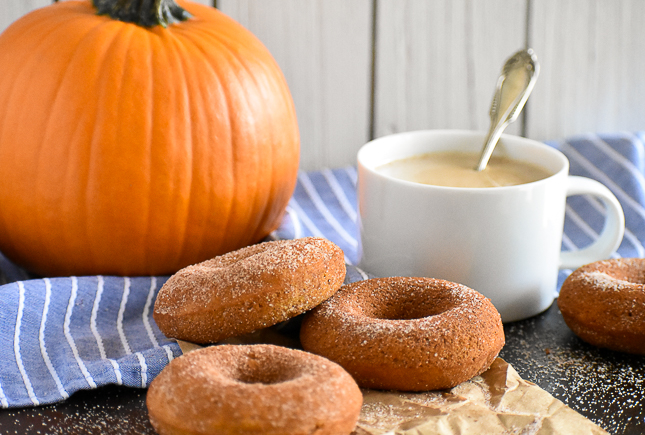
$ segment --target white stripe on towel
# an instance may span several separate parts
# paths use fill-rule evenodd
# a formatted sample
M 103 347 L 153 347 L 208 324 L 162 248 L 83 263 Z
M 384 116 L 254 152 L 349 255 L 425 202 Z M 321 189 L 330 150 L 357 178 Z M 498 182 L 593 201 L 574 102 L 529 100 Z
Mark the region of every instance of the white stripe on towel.
M 632 143 L 636 148 L 637 154 L 638 152 L 637 161 L 639 162 L 640 166 L 638 169 L 642 171 L 644 169 L 642 166 L 643 162 L 645 162 L 645 145 L 643 142 L 642 138 L 638 135 L 631 132 L 624 132 L 625 139 Z
M 0 405 L 4 408 L 8 408 L 9 405 L 6 397 L 2 388 L 2 385 L 0 381 Z
M 322 199 L 319 195 L 315 187 L 306 173 L 300 172 L 298 177 L 302 186 L 312 201 L 317 210 L 322 214 L 325 219 L 342 238 L 353 247 L 357 247 L 357 240 L 349 234 L 341 224 L 340 224 L 329 210 Z
M 116 384 L 119 385 L 123 385 L 122 376 L 122 374 L 120 368 L 118 364 L 115 360 L 111 359 L 107 359 L 111 364 L 113 368 L 113 370 L 115 374 L 116 380 Z
M 19 302 L 14 335 L 14 352 L 17 364 L 24 384 L 27 390 L 28 395 L 33 404 L 37 407 L 40 403 L 33 391 L 32 385 L 24 367 L 20 352 L 20 332 L 25 299 L 25 290 L 23 281 L 18 281 L 19 293 Z
M 569 250 L 573 251 L 578 249 L 577 247 L 566 234 L 563 234 L 563 238 L 562 240 L 565 247 Z
M 86 381 L 91 388 L 97 388 L 97 385 L 88 371 L 80 356 L 70 331 L 70 325 L 73 309 L 77 295 L 78 287 L 78 282 L 77 277 L 71 277 L 72 283 L 72 287 L 64 322 L 64 334 L 69 345 L 73 353 L 74 358 L 78 365 Z
M 344 191 L 333 172 L 329 169 L 323 169 L 321 172 L 335 196 L 338 200 L 341 206 L 344 211 L 348 216 L 352 222 L 356 222 L 357 218 L 356 211 L 348 199 Z
M 141 353 L 140 352 L 136 352 L 135 354 L 138 360 L 141 367 L 141 387 L 144 388 L 147 386 L 147 369 L 148 371 L 147 365 L 145 359 Z
M 645 220 L 645 210 L 641 204 L 640 204 L 625 192 L 613 180 L 600 170 L 571 146 L 567 143 L 563 141 L 563 148 L 566 148 L 570 157 L 575 160 L 595 177 L 608 187 L 613 190 L 618 199 L 623 201 L 623 203 L 628 205 Z
M 354 185 L 354 188 L 356 188 L 357 182 L 357 170 L 354 166 L 350 166 L 343 169 L 345 170 L 345 171 Z
M 143 312 L 142 319 L 145 328 L 150 341 L 154 347 L 159 347 L 158 341 L 154 335 L 149 319 L 150 307 L 151 307 L 155 289 L 156 289 L 156 277 L 152 277 L 146 302 Z
M 567 204 L 565 207 L 566 214 L 576 226 L 592 240 L 596 240 L 598 237 L 598 233 L 592 228 L 588 225 L 586 221 L 583 220 L 571 206 Z
M 150 310 L 154 297 L 155 291 L 157 287 L 157 281 L 156 277 L 152 277 L 146 303 L 144 307 L 142 319 L 149 338 L 152 344 L 155 348 L 160 347 L 158 341 L 154 335 L 154 333 L 150 323 L 149 316 Z M 167 355 L 169 363 L 174 357 L 168 347 L 163 347 Z
M 132 354 L 132 352 L 124 332 L 123 327 L 123 319 L 126 306 L 130 291 L 130 286 L 131 282 L 129 278 L 125 276 L 124 281 L 124 285 L 123 294 L 118 314 L 117 321 L 117 330 L 122 344 L 127 355 L 128 354 Z
M 615 161 L 623 167 L 637 180 L 640 185 L 645 185 L 645 178 L 641 172 L 634 165 L 630 160 L 626 158 L 602 139 L 595 135 L 587 135 L 588 140 L 592 142 L 597 148 L 614 161 Z
M 594 229 L 589 226 L 587 222 L 582 219 L 575 210 L 568 205 L 566 205 L 565 209 L 568 216 L 573 223 L 584 233 L 592 240 L 592 243 L 598 239 L 599 235 Z M 616 252 L 612 253 L 612 258 L 618 258 L 621 256 Z
M 55 382 L 58 391 L 63 399 L 67 399 L 69 395 L 63 386 L 57 373 L 50 359 L 46 348 L 45 337 L 45 329 L 51 297 L 51 292 L 52 286 L 49 278 L 44 278 L 45 286 L 45 299 L 39 332 L 39 339 L 41 354 L 50 374 Z
M 301 222 L 297 214 L 293 209 L 292 207 L 288 206 L 287 205 L 286 211 L 290 218 L 293 226 L 294 232 L 294 237 L 295 239 L 302 238 L 304 234 L 303 231 L 302 227 Z
M 308 228 L 312 235 L 318 237 L 327 238 L 313 222 L 309 218 L 302 208 L 300 206 L 294 196 L 291 200 L 291 205 L 294 209 L 298 215 L 303 224 Z M 347 264 L 352 264 L 344 254 L 344 259 Z
M 626 228 L 625 227 L 624 235 L 624 239 L 625 239 L 635 248 L 638 253 L 637 256 L 641 258 L 645 257 L 645 249 L 638 239 L 635 234 Z
M 325 238 L 325 236 L 322 232 L 309 217 L 304 211 L 294 196 L 292 198 L 290 203 L 292 208 L 298 216 L 298 220 L 306 227 L 313 236 Z
M 624 237 L 634 248 L 638 253 L 638 257 L 645 257 L 645 248 L 635 235 L 627 228 L 625 228 L 624 233 Z M 584 195 L 585 198 L 590 205 L 597 211 L 601 214 L 606 215 L 606 210 L 602 202 L 595 197 L 588 195 Z
M 98 276 L 97 290 L 92 309 L 90 321 L 90 328 L 92 333 L 96 340 L 100 355 L 101 359 L 107 359 L 106 353 L 104 347 L 102 339 L 100 335 L 96 326 L 96 321 L 101 298 L 103 293 L 104 285 L 104 280 L 103 276 Z
M 123 324 L 124 314 L 130 293 L 131 285 L 131 281 L 129 277 L 124 277 L 124 285 L 123 294 L 117 319 L 117 329 L 124 349 L 127 354 L 133 354 L 132 350 L 129 344 L 123 328 Z M 140 363 L 141 371 L 142 387 L 145 387 L 147 382 L 147 365 L 142 355 L 138 351 L 135 355 Z
M 162 347 L 166 352 L 167 356 L 168 354 L 169 360 L 170 360 L 174 359 L 174 355 L 172 351 L 172 345 L 170 344 L 167 344 L 162 346 Z
M 104 288 L 104 277 L 99 275 L 97 285 L 97 290 L 91 314 L 90 323 L 90 328 L 93 335 L 94 336 L 98 346 L 101 358 L 109 361 L 113 368 L 117 384 L 122 386 L 122 374 L 118 363 L 112 359 L 107 358 L 102 338 L 99 333 L 96 324 L 97 315 Z
M 355 267 L 356 271 L 360 274 L 363 280 L 365 280 L 369 279 L 369 277 L 367 273 L 360 268 L 359 267 Z

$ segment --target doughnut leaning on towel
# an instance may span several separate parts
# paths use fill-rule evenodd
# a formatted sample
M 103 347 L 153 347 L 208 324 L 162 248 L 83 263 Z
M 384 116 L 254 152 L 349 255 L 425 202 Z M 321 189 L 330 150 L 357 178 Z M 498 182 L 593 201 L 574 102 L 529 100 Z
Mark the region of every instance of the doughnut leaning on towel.
M 311 309 L 334 294 L 342 285 L 346 270 L 343 251 L 327 239 L 310 237 L 301 239 L 266 242 L 244 248 L 183 269 L 168 279 L 160 290 L 155 303 L 153 317 L 160 329 L 166 336 L 195 343 L 212 343 L 274 325 Z

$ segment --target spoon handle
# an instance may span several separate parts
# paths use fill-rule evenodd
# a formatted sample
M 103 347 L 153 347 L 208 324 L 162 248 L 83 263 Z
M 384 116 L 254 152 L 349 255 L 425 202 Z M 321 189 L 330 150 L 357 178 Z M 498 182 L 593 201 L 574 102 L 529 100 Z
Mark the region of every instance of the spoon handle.
M 532 49 L 518 51 L 505 62 L 502 72 L 497 82 L 496 90 L 491 105 L 490 112 L 491 124 L 476 170 L 480 171 L 485 168 L 500 137 L 508 125 L 517 119 L 527 100 L 535 84 L 539 71 L 539 65 L 535 54 Z

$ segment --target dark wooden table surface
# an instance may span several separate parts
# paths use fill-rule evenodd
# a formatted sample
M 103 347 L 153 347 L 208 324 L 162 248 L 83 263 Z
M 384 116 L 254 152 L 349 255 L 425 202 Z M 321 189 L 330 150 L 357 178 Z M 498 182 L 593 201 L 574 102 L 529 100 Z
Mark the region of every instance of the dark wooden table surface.
M 531 381 L 613 434 L 645 434 L 645 357 L 617 353 L 592 347 L 579 340 L 566 326 L 555 303 L 547 312 L 528 320 L 505 325 L 507 344 L 499 355 L 512 365 L 524 379 Z M 120 434 L 155 434 L 148 420 L 145 404 L 146 390 L 109 386 L 95 390 L 78 392 L 65 402 L 52 406 L 18 409 L 0 410 L 0 434 Z

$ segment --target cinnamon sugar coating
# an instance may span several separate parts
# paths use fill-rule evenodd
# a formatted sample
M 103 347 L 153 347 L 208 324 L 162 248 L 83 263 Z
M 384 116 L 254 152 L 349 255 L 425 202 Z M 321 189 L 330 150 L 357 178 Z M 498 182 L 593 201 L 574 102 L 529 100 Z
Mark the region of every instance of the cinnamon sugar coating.
M 324 356 L 340 364 L 352 375 L 361 387 L 410 391 L 419 391 L 451 388 L 485 371 L 492 363 L 504 344 L 505 339 L 500 315 L 489 300 L 479 293 L 465 286 L 446 281 L 427 278 L 412 278 L 396 277 L 365 280 L 344 286 L 331 298 L 307 314 L 303 320 L 300 337 L 304 349 Z
M 196 343 L 211 343 L 274 325 L 311 309 L 334 294 L 342 285 L 345 275 L 344 255 L 341 249 L 328 240 L 311 237 L 262 243 L 244 248 L 180 270 L 165 283 L 160 290 L 155 303 L 153 317 L 160 329 L 166 336 Z
M 297 350 L 270 345 L 219 345 L 196 350 L 172 361 L 151 384 L 147 396 L 147 405 L 151 424 L 160 435 L 182 434 L 189 435 L 205 434 L 328 435 L 350 434 L 355 427 L 362 404 L 362 394 L 351 376 L 336 364 L 322 357 Z
M 577 269 L 564 281 L 558 299 L 558 305 L 566 323 L 573 332 L 583 340 L 595 346 L 623 352 L 645 355 L 645 259 L 635 258 L 622 258 L 624 259 L 605 260 L 592 263 Z

